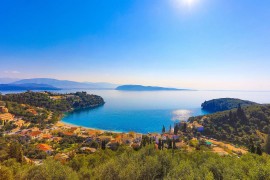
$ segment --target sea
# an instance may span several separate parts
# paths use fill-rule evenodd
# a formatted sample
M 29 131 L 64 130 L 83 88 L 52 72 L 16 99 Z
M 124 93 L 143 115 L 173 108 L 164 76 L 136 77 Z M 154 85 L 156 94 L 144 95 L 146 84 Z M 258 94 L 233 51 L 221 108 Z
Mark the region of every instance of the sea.
M 62 120 L 65 123 L 85 127 L 117 132 L 130 132 L 132 131 L 140 133 L 161 132 L 163 125 L 167 130 L 170 126 L 173 127 L 176 122 L 189 120 L 188 117 L 209 114 L 201 109 L 201 104 L 205 101 L 218 98 L 236 98 L 253 101 L 259 103 L 266 104 L 270 103 L 270 92 L 242 91 L 129 91 L 107 90 L 60 90 L 59 93 L 63 93 L 81 91 L 85 91 L 90 94 L 95 94 L 101 96 L 105 100 L 105 104 L 103 106 L 93 109 L 78 110 L 71 113 L 66 114 Z M 18 93 L 16 92 L 8 92 L 6 91 L 1 94 L 12 93 Z

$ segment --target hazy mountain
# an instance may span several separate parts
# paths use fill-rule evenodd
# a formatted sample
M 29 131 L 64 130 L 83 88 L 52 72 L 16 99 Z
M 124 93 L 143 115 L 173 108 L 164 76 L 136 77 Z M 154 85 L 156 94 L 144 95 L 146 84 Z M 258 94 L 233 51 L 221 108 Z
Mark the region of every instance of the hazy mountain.
M 25 84 L 0 84 L 0 90 L 3 91 L 9 91 L 26 90 L 61 90 L 58 88 L 54 87 L 50 85 L 44 84 L 40 84 L 29 83 Z
M 7 84 L 12 83 L 16 81 L 17 81 L 21 80 L 17 78 L 0 78 L 0 84 Z
M 115 89 L 117 90 L 126 91 L 176 91 L 187 90 L 189 89 L 184 89 L 170 88 L 162 87 L 154 86 L 150 86 L 134 85 L 121 85 L 123 86 L 119 86 Z
M 118 86 L 120 85 L 104 82 L 95 82 L 97 83 L 89 82 L 83 82 L 83 83 L 94 86 L 99 88 L 110 89 L 114 89 Z
M 25 79 L 17 81 L 11 84 L 23 84 L 28 83 L 43 84 L 47 84 L 58 88 L 65 89 L 113 89 L 118 86 L 110 83 L 95 83 L 87 82 L 81 83 L 83 82 L 78 82 L 66 80 L 60 80 L 48 78 L 35 78 L 31 79 Z

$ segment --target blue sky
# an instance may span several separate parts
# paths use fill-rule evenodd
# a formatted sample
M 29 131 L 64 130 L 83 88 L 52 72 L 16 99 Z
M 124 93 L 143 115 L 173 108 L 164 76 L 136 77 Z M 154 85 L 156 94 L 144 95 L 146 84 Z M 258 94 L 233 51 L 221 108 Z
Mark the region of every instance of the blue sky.
M 0 77 L 16 77 L 20 78 L 47 77 L 80 81 L 103 82 L 109 82 L 121 84 L 138 84 L 203 89 L 270 90 L 270 35 L 270 1 L 266 0 L 257 1 L 251 0 L 115 0 L 83 0 L 79 1 L 63 0 L 49 0 L 45 1 L 27 0 L 1 0 L 0 5 Z

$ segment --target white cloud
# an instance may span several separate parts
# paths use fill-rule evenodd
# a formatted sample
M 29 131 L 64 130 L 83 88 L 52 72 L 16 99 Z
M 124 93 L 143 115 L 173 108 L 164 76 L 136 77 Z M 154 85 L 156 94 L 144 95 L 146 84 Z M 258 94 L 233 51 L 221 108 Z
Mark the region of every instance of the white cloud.
M 15 70 L 10 70 L 12 71 L 7 70 L 3 72 L 6 74 L 20 74 L 20 72 Z

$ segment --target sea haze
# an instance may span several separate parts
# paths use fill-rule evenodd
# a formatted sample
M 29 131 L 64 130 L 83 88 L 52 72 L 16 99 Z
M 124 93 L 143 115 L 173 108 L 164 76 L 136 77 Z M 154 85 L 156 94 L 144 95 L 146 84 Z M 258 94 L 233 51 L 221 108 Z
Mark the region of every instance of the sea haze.
M 164 124 L 167 129 L 177 121 L 182 120 L 186 120 L 191 116 L 207 114 L 207 112 L 201 110 L 201 104 L 206 100 L 229 97 L 249 100 L 260 103 L 270 103 L 270 92 L 244 92 L 236 91 L 238 92 L 230 91 L 162 91 L 140 92 L 133 91 L 131 92 L 112 90 L 98 90 L 94 91 L 88 91 L 88 93 L 95 94 L 102 96 L 106 102 L 105 106 L 95 109 L 78 111 L 68 114 L 63 118 L 63 122 L 86 127 L 114 131 L 118 131 L 125 132 L 134 131 L 142 133 L 155 132 L 160 132 Z

